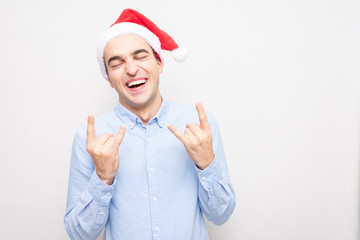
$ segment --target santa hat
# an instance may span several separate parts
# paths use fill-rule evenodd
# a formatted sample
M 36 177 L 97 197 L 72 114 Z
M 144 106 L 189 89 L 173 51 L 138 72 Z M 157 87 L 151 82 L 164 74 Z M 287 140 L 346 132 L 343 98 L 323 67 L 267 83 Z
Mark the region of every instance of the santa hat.
M 104 49 L 107 43 L 111 40 L 118 36 L 126 34 L 136 34 L 140 36 L 146 40 L 149 45 L 153 48 L 158 57 L 160 61 L 163 61 L 162 56 L 162 50 L 170 51 L 174 59 L 178 62 L 182 62 L 187 57 L 187 53 L 186 49 L 179 47 L 173 39 L 165 32 L 160 29 L 151 21 L 143 15 L 135 10 L 129 9 L 125 9 L 121 14 L 117 20 L 104 32 L 98 44 L 97 53 L 97 57 L 101 72 L 104 78 L 108 81 L 108 77 L 104 61 Z

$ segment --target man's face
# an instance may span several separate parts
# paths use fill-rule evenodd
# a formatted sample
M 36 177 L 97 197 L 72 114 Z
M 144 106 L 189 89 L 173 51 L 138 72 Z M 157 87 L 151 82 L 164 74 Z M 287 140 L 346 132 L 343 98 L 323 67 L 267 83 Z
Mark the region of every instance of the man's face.
M 104 59 L 107 69 L 111 87 L 115 89 L 119 95 L 119 98 L 122 105 L 129 109 L 134 109 L 138 110 L 145 109 L 150 106 L 157 100 L 161 99 L 159 88 L 159 75 L 162 71 L 162 65 L 160 61 L 156 59 L 153 53 L 153 50 L 143 38 L 134 34 L 125 34 L 117 37 L 108 42 L 104 50 Z

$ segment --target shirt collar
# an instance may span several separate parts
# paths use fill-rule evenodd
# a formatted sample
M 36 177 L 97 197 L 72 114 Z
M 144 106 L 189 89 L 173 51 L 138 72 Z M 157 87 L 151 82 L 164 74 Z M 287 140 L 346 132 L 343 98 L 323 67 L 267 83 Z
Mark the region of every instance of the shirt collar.
M 161 129 L 162 128 L 166 127 L 166 117 L 168 112 L 169 104 L 162 96 L 162 103 L 160 108 L 158 112 L 153 119 L 154 119 Z
M 137 123 L 142 124 L 142 123 L 141 119 L 122 105 L 119 100 L 117 107 L 116 106 L 114 110 L 115 112 L 119 117 L 130 129 L 134 128 Z M 150 120 L 148 124 L 152 124 L 154 121 L 158 124 L 160 128 L 164 128 L 166 126 L 165 121 L 165 120 L 168 110 L 169 105 L 167 101 L 163 98 L 162 99 L 162 103 L 160 108 L 156 115 L 155 115 L 153 119 Z

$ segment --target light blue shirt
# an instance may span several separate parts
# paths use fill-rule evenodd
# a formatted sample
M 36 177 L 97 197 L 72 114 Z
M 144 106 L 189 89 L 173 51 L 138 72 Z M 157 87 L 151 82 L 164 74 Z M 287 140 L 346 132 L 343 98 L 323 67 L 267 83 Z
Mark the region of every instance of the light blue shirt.
M 112 133 L 116 136 L 121 125 L 126 125 L 126 132 L 119 149 L 120 165 L 111 187 L 102 182 L 96 174 L 94 164 L 86 149 L 86 126 L 82 127 L 75 135 L 73 143 L 66 213 L 64 220 L 66 230 L 72 239 L 96 239 L 105 225 L 105 239 L 126 240 L 161 240 L 204 240 L 209 239 L 204 221 L 203 214 L 214 224 L 219 225 L 228 220 L 235 207 L 235 194 L 229 178 L 224 152 L 217 124 L 215 120 L 211 115 L 207 114 L 213 137 L 213 150 L 215 154 L 215 160 L 205 169 L 200 171 L 189 157 L 182 142 L 175 137 L 166 126 L 171 123 L 180 131 L 184 131 L 187 123 L 199 123 L 198 115 L 196 109 L 173 103 L 164 100 L 159 111 L 153 119 L 144 127 L 140 119 L 120 104 L 112 110 L 95 120 L 95 130 L 98 137 L 104 133 Z

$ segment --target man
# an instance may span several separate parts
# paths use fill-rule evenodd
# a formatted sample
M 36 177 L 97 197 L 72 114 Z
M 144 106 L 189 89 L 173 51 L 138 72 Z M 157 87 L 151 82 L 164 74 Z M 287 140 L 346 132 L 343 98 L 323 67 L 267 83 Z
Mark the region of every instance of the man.
M 163 67 L 161 54 L 163 50 L 173 51 L 176 60 L 182 60 L 184 56 L 173 39 L 143 15 L 131 9 L 125 9 L 117 21 L 103 34 L 98 47 L 98 58 L 102 74 L 119 95 L 119 103 L 113 110 L 94 120 L 93 116 L 89 115 L 87 127 L 83 127 L 76 133 L 73 144 L 65 225 L 67 232 L 72 239 L 96 239 L 105 225 L 105 239 L 124 239 L 128 240 L 139 239 L 190 239 L 199 240 L 208 239 L 203 214 L 212 222 L 219 225 L 227 221 L 235 207 L 235 195 L 229 178 L 218 127 L 214 118 L 206 114 L 202 105 L 198 103 L 195 109 L 168 102 L 161 97 L 159 89 L 159 76 Z

